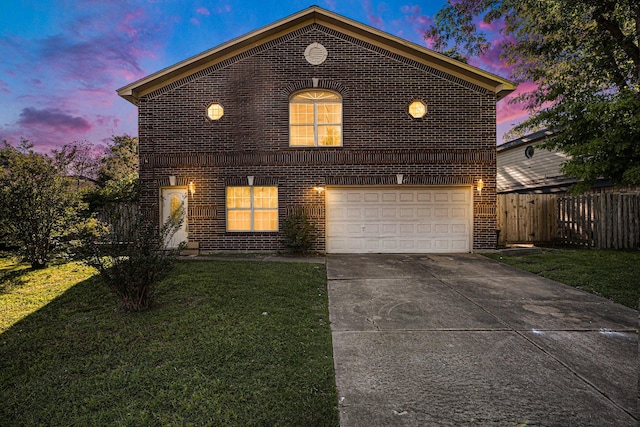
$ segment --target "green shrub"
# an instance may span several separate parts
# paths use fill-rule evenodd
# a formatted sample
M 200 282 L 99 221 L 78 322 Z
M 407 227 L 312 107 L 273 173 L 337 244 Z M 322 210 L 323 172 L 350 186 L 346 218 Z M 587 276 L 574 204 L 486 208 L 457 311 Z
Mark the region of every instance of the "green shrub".
M 87 223 L 82 234 L 82 242 L 78 253 L 80 258 L 84 263 L 97 269 L 103 280 L 118 297 L 124 311 L 139 311 L 149 308 L 152 304 L 156 285 L 171 269 L 174 261 L 182 247 L 171 249 L 165 248 L 165 244 L 181 226 L 184 217 L 171 218 L 159 230 L 154 221 L 139 212 L 132 215 L 129 227 L 122 227 L 122 210 L 113 209 L 108 221 L 101 221 L 94 218 Z
M 310 222 L 306 211 L 301 207 L 296 207 L 292 213 L 287 217 L 283 223 L 282 229 L 284 234 L 283 244 L 293 253 L 300 254 L 305 254 L 310 251 L 317 237 L 317 231 L 314 225 Z

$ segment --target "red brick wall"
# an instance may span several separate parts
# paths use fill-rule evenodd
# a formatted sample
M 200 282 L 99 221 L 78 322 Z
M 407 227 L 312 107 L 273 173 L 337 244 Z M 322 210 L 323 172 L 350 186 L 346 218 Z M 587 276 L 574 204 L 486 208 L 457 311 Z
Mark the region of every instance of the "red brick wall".
M 312 187 L 320 185 L 395 185 L 395 174 L 403 173 L 407 185 L 452 184 L 473 185 L 481 175 L 485 184 L 481 195 L 474 191 L 473 248 L 495 248 L 495 101 L 495 94 L 456 78 L 319 25 L 314 24 L 204 70 L 196 75 L 143 97 L 139 105 L 140 171 L 143 206 L 157 210 L 160 186 L 168 185 L 168 175 L 176 175 L 182 185 L 193 179 L 197 192 L 189 201 L 190 240 L 199 242 L 201 250 L 282 250 L 279 233 L 227 233 L 225 219 L 225 186 L 246 184 L 247 175 L 255 176 L 255 185 L 278 185 L 281 222 L 289 209 L 298 204 L 306 205 L 324 235 L 324 197 L 313 192 Z M 343 147 L 321 148 L 289 148 L 288 105 L 289 95 L 296 90 L 313 87 L 313 79 L 318 79 L 318 87 L 339 91 L 343 99 Z M 321 43 L 328 51 L 326 62 L 312 66 L 304 58 L 305 47 L 314 42 Z M 415 99 L 424 100 L 428 111 L 423 119 L 412 119 L 407 112 L 408 104 Z M 224 106 L 224 116 L 218 122 L 206 119 L 206 108 L 213 101 Z M 324 250 L 324 241 L 321 237 L 315 249 Z

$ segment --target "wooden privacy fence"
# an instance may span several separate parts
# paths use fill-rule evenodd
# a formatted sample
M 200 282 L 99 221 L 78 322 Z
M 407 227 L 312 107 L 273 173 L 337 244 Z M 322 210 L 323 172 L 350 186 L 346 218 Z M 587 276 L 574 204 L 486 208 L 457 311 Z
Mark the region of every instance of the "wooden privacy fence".
M 97 219 L 111 226 L 111 232 L 114 237 L 126 240 L 130 236 L 133 234 L 134 220 L 139 210 L 138 203 L 127 203 L 123 202 L 109 204 L 97 210 L 96 215 Z
M 640 247 L 640 194 L 605 193 L 574 196 L 558 196 L 558 241 L 563 244 L 580 245 L 604 249 L 631 249 Z
M 510 243 L 551 243 L 557 235 L 556 215 L 557 217 L 556 196 L 552 194 L 499 194 L 497 198 L 497 229 L 501 231 L 498 236 L 498 244 L 503 245 Z
M 500 194 L 497 198 L 497 224 L 500 231 L 498 244 L 503 245 L 511 243 L 554 243 L 592 247 L 600 249 L 630 249 L 640 247 L 640 193 L 596 193 L 583 195 L 530 194 Z

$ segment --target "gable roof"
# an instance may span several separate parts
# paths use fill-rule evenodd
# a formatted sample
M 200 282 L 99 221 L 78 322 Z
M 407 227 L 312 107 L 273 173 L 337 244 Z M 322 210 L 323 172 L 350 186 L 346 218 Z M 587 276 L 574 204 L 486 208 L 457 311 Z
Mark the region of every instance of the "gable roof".
M 451 75 L 495 93 L 498 100 L 515 90 L 516 85 L 505 79 L 413 43 L 316 6 L 313 6 L 293 15 L 227 42 L 127 85 L 117 90 L 118 95 L 137 105 L 141 97 L 220 62 L 303 27 L 316 23 L 353 36 Z

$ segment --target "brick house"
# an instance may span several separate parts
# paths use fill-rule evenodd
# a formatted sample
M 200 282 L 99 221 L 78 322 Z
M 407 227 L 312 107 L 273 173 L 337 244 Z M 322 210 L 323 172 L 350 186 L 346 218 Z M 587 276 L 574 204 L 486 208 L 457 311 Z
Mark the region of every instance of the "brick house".
M 141 205 L 165 219 L 175 209 L 186 208 L 187 223 L 171 244 L 185 239 L 202 251 L 273 251 L 283 249 L 280 224 L 297 207 L 303 207 L 320 232 L 314 249 L 327 253 L 364 252 L 400 253 L 463 252 L 496 247 L 496 102 L 515 89 L 512 82 L 318 7 L 313 7 L 226 43 L 119 89 L 118 94 L 139 107 L 139 140 Z

